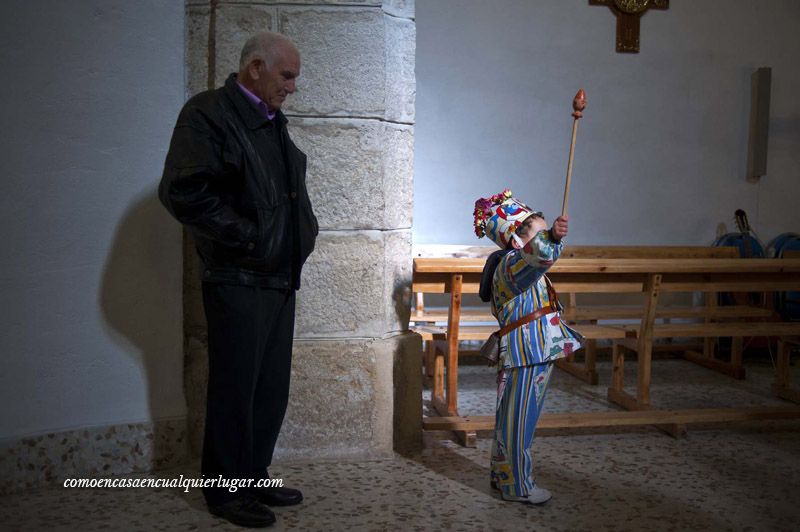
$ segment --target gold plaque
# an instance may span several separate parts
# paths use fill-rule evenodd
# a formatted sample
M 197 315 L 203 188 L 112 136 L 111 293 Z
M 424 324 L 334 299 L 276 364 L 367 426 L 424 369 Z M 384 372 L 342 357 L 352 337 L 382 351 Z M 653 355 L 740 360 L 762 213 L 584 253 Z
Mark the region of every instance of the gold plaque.
M 617 8 L 624 12 L 632 14 L 640 13 L 646 10 L 648 6 L 649 0 L 614 0 L 614 4 L 615 4 Z

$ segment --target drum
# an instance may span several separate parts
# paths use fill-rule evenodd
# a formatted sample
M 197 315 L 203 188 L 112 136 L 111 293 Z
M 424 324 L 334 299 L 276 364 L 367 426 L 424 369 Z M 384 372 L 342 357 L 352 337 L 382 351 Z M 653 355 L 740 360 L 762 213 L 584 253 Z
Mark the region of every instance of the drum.
M 765 252 L 763 246 L 758 239 L 751 234 L 747 233 L 728 233 L 717 238 L 712 245 L 715 246 L 722 246 L 737 247 L 741 258 L 765 258 Z
M 719 246 L 736 247 L 739 251 L 740 258 L 765 258 L 764 248 L 759 240 L 749 233 L 728 233 L 719 237 L 713 242 L 712 246 Z M 763 294 L 751 293 L 747 295 L 746 301 L 739 301 L 739 304 L 760 305 L 764 303 L 764 299 Z M 720 305 L 733 305 L 737 303 L 732 293 L 720 293 L 718 300 Z

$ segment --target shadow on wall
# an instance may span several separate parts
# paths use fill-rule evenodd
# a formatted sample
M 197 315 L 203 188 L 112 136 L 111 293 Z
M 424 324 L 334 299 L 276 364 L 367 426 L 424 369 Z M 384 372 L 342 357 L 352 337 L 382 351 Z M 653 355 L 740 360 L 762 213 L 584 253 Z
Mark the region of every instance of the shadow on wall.
M 407 332 L 409 328 L 412 300 L 411 280 L 407 278 L 395 279 L 392 297 L 394 311 L 398 321 L 401 326 L 400 332 Z
M 171 221 L 153 189 L 136 201 L 127 211 L 118 225 L 104 270 L 99 298 L 104 317 L 112 335 L 123 350 L 142 368 L 147 391 L 148 417 L 153 422 L 144 424 L 143 440 L 135 442 L 134 470 L 171 467 L 187 461 L 186 408 L 183 393 L 182 307 L 181 302 L 182 283 L 181 240 L 179 231 L 170 231 Z

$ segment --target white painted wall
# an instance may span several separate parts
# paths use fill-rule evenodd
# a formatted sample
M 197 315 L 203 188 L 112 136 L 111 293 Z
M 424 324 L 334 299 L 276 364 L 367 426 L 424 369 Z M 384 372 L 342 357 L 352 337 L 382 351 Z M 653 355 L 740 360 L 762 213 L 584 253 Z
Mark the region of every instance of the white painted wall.
M 3 232 L 0 283 L 0 336 L 2 340 L 0 388 L 0 439 L 70 428 L 163 418 L 185 415 L 182 381 L 181 232 L 157 201 L 155 193 L 174 121 L 184 98 L 184 8 L 181 0 L 85 0 L 81 2 L 6 0 L 0 25 L 0 70 L 5 74 L 0 90 L 2 153 L 0 160 L 0 225 Z
M 616 54 L 614 42 L 615 20 L 609 8 L 589 6 L 587 0 L 418 0 L 417 5 L 417 87 L 414 230 L 414 244 L 482 244 L 471 231 L 474 199 L 495 193 L 507 186 L 533 207 L 544 211 L 550 221 L 560 212 L 571 129 L 571 101 L 578 88 L 585 87 L 589 105 L 579 127 L 570 201 L 571 227 L 569 242 L 583 244 L 709 245 L 720 221 L 733 230 L 733 210 L 743 207 L 760 237 L 766 241 L 785 231 L 800 232 L 800 7 L 796 0 L 674 0 L 667 11 L 650 11 L 641 20 L 641 54 Z M 761 66 L 773 67 L 768 174 L 758 186 L 745 182 L 751 71 Z

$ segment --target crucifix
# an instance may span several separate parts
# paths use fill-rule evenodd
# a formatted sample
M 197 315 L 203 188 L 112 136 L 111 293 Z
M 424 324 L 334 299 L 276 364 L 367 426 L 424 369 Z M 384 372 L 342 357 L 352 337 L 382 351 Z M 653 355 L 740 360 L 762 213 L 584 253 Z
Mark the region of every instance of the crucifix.
M 657 9 L 664 10 L 669 8 L 669 0 L 589 0 L 589 5 L 604 5 L 610 8 L 617 18 L 616 49 L 617 53 L 639 53 L 639 45 L 640 17 L 649 9 Z

